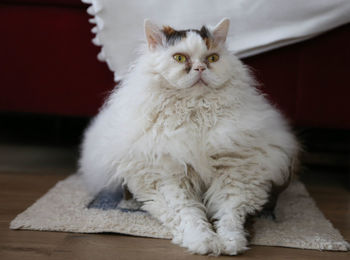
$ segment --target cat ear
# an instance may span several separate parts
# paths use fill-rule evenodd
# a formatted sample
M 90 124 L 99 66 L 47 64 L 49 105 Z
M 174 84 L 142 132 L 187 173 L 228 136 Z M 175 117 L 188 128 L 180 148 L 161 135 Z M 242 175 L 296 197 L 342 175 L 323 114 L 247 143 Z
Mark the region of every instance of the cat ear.
M 230 21 L 228 18 L 224 18 L 216 25 L 212 31 L 212 34 L 214 39 L 214 43 L 215 45 L 219 45 L 223 44 L 226 40 L 227 35 L 229 27 Z
M 149 49 L 153 51 L 158 45 L 163 45 L 163 38 L 164 36 L 161 30 L 156 24 L 152 23 L 149 19 L 145 19 L 144 23 L 145 33 L 148 44 Z

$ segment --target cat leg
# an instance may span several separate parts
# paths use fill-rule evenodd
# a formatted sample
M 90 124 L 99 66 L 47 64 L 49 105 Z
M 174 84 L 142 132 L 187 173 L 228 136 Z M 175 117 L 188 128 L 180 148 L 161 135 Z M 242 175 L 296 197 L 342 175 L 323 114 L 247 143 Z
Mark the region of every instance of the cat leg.
M 218 238 L 206 216 L 206 210 L 201 200 L 201 190 L 199 183 L 183 173 L 170 174 L 166 175 L 162 172 L 156 173 L 153 170 L 147 171 L 142 174 L 133 174 L 125 178 L 128 187 L 138 201 L 143 202 L 142 209 L 147 211 L 162 223 L 169 228 L 173 236 L 172 242 L 188 249 L 191 253 L 220 255 Z
M 247 235 L 245 231 L 244 226 L 247 216 L 253 214 L 262 209 L 263 205 L 267 202 L 268 198 L 269 184 L 256 178 L 257 175 L 239 167 L 235 168 L 228 167 L 220 170 L 217 177 L 207 191 L 205 198 L 207 206 L 208 214 L 214 223 L 215 228 L 221 242 L 221 252 L 224 254 L 235 255 L 247 250 Z

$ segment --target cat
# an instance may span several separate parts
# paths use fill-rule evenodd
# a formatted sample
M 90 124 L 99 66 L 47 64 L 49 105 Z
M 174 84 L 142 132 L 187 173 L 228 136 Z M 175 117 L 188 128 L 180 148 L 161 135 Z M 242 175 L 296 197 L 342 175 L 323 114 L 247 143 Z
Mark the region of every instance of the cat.
M 118 88 L 113 91 L 86 131 L 82 142 L 79 169 L 87 184 L 88 189 L 94 194 L 105 188 L 115 189 L 121 185 L 126 186 L 137 200 L 142 203 L 142 209 L 147 211 L 172 231 L 174 243 L 186 248 L 192 253 L 217 255 L 222 254 L 235 255 L 247 250 L 247 233 L 244 228 L 246 218 L 261 211 L 269 202 L 272 190 L 287 186 L 297 165 L 299 146 L 286 121 L 278 110 L 273 107 L 257 89 L 255 81 L 246 66 L 226 48 L 226 41 L 230 19 L 224 19 L 215 26 L 204 26 L 200 29 L 176 30 L 169 26 L 160 27 L 146 19 L 144 24 L 146 40 L 144 50 Z

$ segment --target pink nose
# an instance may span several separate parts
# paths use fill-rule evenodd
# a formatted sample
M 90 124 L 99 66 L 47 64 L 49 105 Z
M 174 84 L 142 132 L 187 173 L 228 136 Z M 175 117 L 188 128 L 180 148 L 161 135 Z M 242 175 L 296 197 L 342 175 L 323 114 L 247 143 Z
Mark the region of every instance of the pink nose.
M 200 72 L 201 72 L 205 70 L 207 68 L 203 65 L 198 65 L 193 69 Z

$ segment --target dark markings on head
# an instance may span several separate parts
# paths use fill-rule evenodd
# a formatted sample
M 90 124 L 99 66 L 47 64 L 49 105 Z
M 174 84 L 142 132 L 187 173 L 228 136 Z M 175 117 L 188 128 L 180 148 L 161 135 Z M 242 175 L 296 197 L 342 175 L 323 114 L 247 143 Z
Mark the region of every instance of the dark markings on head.
M 164 26 L 162 31 L 166 37 L 166 40 L 169 45 L 173 45 L 187 36 L 187 32 L 194 32 L 200 35 L 207 47 L 209 49 L 211 45 L 211 41 L 212 37 L 208 29 L 204 26 L 199 30 L 194 29 L 182 30 L 176 30 L 169 26 Z
M 203 25 L 200 31 L 198 31 L 198 32 L 204 41 L 207 47 L 207 49 L 209 49 L 211 45 L 211 41 L 212 37 L 208 29 L 204 26 Z
M 191 70 L 192 68 L 192 63 L 191 62 L 187 60 L 186 63 L 185 70 L 188 74 Z

